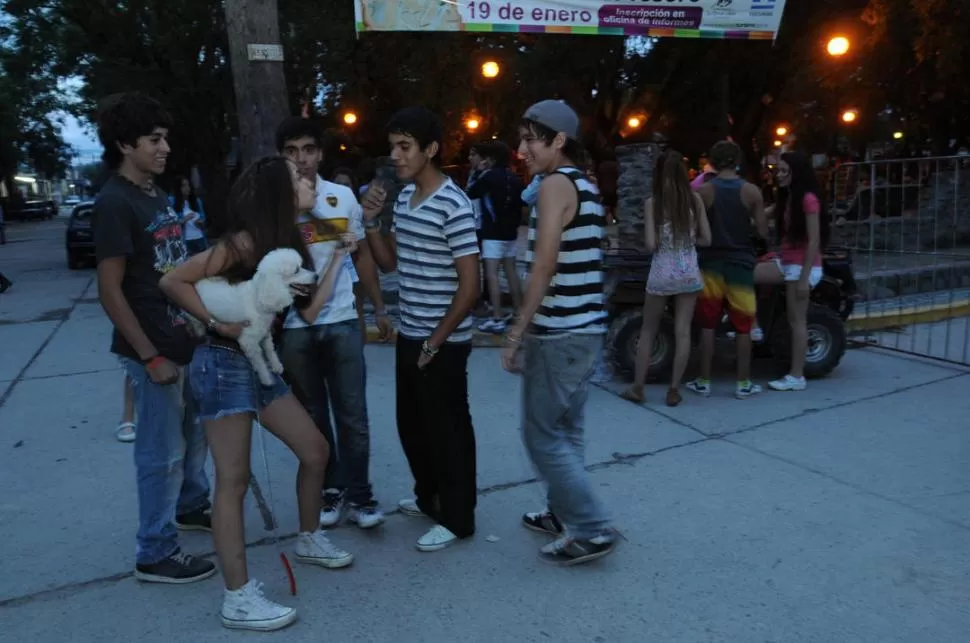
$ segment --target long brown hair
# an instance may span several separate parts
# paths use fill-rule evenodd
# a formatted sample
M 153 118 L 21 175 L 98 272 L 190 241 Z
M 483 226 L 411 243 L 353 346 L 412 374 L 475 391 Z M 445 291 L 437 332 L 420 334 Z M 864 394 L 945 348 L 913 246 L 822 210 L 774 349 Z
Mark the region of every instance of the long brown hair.
M 257 265 L 267 253 L 278 248 L 292 248 L 300 254 L 305 268 L 313 269 L 311 260 L 297 226 L 298 207 L 292 172 L 286 159 L 280 156 L 269 156 L 256 161 L 245 170 L 234 183 L 229 194 L 227 210 L 228 222 L 226 233 L 222 240 L 230 254 L 232 265 L 220 274 L 232 282 L 251 279 Z M 247 233 L 252 243 L 252 247 L 244 250 L 239 241 L 240 233 Z
M 674 242 L 678 244 L 689 241 L 693 222 L 692 210 L 695 202 L 683 156 L 678 151 L 668 150 L 660 156 L 654 168 L 653 179 L 654 219 L 658 242 L 662 237 L 662 227 L 666 220 L 671 221 Z

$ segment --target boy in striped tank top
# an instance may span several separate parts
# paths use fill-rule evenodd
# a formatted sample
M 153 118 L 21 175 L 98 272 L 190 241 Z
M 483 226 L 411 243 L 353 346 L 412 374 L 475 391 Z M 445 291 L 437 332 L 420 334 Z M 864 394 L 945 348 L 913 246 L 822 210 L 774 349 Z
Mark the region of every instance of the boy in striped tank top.
M 527 260 L 531 267 L 520 317 L 508 333 L 502 355 L 503 367 L 512 372 L 523 371 L 523 437 L 532 462 L 548 486 L 548 505 L 545 511 L 523 515 L 524 527 L 555 536 L 556 540 L 540 549 L 541 559 L 559 565 L 577 565 L 606 555 L 614 549 L 614 534 L 602 503 L 596 497 L 584 465 L 584 412 L 590 384 L 607 331 L 602 253 L 605 217 L 597 188 L 575 164 L 584 155 L 579 139 L 579 118 L 567 104 L 549 99 L 528 108 L 521 125 L 519 152 L 533 175 L 543 175 L 537 204 L 530 217 Z

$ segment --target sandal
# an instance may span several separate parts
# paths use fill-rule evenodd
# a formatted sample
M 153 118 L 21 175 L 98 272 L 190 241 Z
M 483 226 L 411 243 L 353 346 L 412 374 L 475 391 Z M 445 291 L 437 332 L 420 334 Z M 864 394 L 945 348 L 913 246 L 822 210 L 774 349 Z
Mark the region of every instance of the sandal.
M 117 440 L 124 443 L 130 443 L 135 441 L 136 437 L 136 424 L 133 422 L 123 422 L 117 426 L 115 435 Z
M 634 385 L 631 386 L 620 394 L 621 398 L 637 404 L 643 404 L 646 400 L 643 387 Z
M 683 399 L 678 389 L 670 388 L 666 395 L 666 405 L 670 407 L 676 407 L 681 403 Z

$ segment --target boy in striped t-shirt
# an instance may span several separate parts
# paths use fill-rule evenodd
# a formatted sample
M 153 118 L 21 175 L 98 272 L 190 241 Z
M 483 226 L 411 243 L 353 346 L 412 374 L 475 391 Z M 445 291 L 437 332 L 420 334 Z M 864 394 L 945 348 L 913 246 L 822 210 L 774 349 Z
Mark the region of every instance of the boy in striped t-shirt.
M 410 184 L 401 191 L 394 208 L 394 222 L 390 236 L 380 234 L 380 215 L 387 195 L 383 185 L 371 185 L 363 204 L 366 232 L 375 260 L 384 272 L 399 271 L 400 334 L 396 346 L 396 416 L 401 443 L 415 480 L 415 499 L 400 502 L 402 513 L 428 516 L 438 523 L 416 542 L 420 551 L 437 551 L 474 534 L 476 497 L 476 453 L 474 432 L 468 405 L 467 368 L 473 329 L 470 311 L 480 296 L 479 254 L 473 208 L 466 194 L 438 169 L 443 128 L 435 116 L 423 108 L 407 108 L 394 115 L 387 129 L 398 179 Z
M 604 345 L 606 322 L 602 243 L 606 219 L 597 188 L 575 164 L 584 157 L 579 138 L 579 118 L 567 104 L 548 99 L 529 107 L 520 126 L 519 152 L 532 174 L 543 175 L 537 204 L 530 218 L 527 260 L 531 269 L 519 319 L 508 332 L 502 355 L 503 367 L 512 372 L 520 370 L 517 357 L 520 347 L 524 348 L 523 436 L 530 458 L 548 487 L 546 511 L 525 514 L 522 519 L 526 528 L 556 536 L 556 540 L 540 549 L 541 559 L 561 566 L 582 563 L 610 554 L 614 547 L 614 532 L 584 468 L 584 413 L 590 381 Z

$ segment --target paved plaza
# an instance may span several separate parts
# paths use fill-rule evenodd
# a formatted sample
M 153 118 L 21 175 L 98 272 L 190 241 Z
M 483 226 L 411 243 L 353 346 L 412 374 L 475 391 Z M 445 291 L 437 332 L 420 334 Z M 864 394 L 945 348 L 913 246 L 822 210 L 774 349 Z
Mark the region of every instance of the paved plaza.
M 518 379 L 502 371 L 496 349 L 476 348 L 469 364 L 471 407 L 477 432 L 480 494 L 477 536 L 433 555 L 416 552 L 414 543 L 427 527 L 421 520 L 393 513 L 375 534 L 346 525 L 332 531 L 332 540 L 358 557 L 350 569 L 334 571 L 295 565 L 300 594 L 292 598 L 264 521 L 267 510 L 278 516 L 287 550 L 296 526 L 294 459 L 273 437 L 266 440 L 271 480 L 267 481 L 258 451 L 252 467 L 267 503 L 247 498 L 248 553 L 253 576 L 265 581 L 268 595 L 298 607 L 301 620 L 284 632 L 268 635 L 231 632 L 220 627 L 221 578 L 185 586 L 141 585 L 133 579 L 136 503 L 131 447 L 113 439 L 121 405 L 122 371 L 107 350 L 110 326 L 98 303 L 93 271 L 67 271 L 63 247 L 64 219 L 9 227 L 7 246 L 0 246 L 0 269 L 16 283 L 0 300 L 0 642 L 227 641 L 252 640 L 421 643 L 796 642 L 961 643 L 970 626 L 970 370 L 870 348 L 850 350 L 836 373 L 802 393 L 767 393 L 745 402 L 732 399 L 730 378 L 722 376 L 711 399 L 690 397 L 676 410 L 661 406 L 662 388 L 650 387 L 651 404 L 641 408 L 617 398 L 621 382 L 595 387 L 588 406 L 588 463 L 598 490 L 611 509 L 623 538 L 615 554 L 590 565 L 566 569 L 544 565 L 535 555 L 545 539 L 518 526 L 519 514 L 542 507 L 543 495 L 518 438 Z M 410 478 L 394 425 L 393 349 L 372 344 L 367 349 L 375 492 L 386 509 L 410 494 Z M 212 555 L 209 535 L 187 534 L 182 543 L 191 554 Z M 776 374 L 762 365 L 760 379 Z

